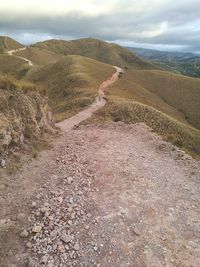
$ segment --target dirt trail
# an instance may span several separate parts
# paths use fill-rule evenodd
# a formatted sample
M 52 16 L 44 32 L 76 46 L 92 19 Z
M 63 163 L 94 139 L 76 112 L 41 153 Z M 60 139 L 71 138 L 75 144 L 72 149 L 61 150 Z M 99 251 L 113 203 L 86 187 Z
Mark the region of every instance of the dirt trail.
M 8 254 L 4 253 L 0 258 L 0 266 L 39 267 L 45 266 L 49 267 L 84 266 L 107 267 L 111 266 L 120 267 L 200 267 L 200 215 L 199 211 L 200 179 L 200 164 L 174 146 L 163 141 L 157 136 L 144 124 L 127 125 L 122 123 L 108 123 L 98 126 L 82 126 L 75 130 L 68 131 L 57 140 L 54 149 L 42 152 L 39 158 L 26 165 L 22 171 L 11 179 L 12 183 L 6 187 L 4 220 L 0 220 L 0 225 L 7 236 L 0 251 L 11 242 L 13 247 Z M 16 234 L 24 233 L 17 245 L 9 227 L 17 224 L 21 217 L 25 221 Z M 16 182 L 18 195 L 12 194 Z M 38 233 L 33 233 L 34 226 L 40 227 L 34 230 Z M 13 202 L 14 208 L 10 209 Z
M 149 127 L 142 123 L 127 125 L 123 123 L 108 123 L 97 126 L 80 126 L 77 130 L 72 127 L 87 118 L 95 111 L 105 105 L 104 90 L 116 80 L 121 69 L 116 67 L 116 71 L 111 78 L 100 85 L 98 98 L 89 108 L 71 118 L 66 120 L 58 125 L 65 131 L 56 141 L 53 149 L 41 153 L 39 157 L 24 165 L 23 169 L 15 175 L 8 176 L 0 169 L 0 174 L 5 176 L 0 186 L 0 266 L 5 267 L 11 266 L 18 267 L 64 267 L 68 266 L 81 267 L 184 267 L 200 267 L 200 203 L 199 199 L 200 191 L 200 164 L 185 153 L 154 134 Z
M 71 129 L 76 125 L 92 116 L 92 114 L 101 108 L 106 104 L 106 101 L 104 97 L 105 96 L 104 93 L 107 88 L 111 85 L 117 81 L 118 77 L 120 72 L 124 72 L 123 71 L 121 68 L 114 66 L 114 67 L 116 70 L 116 72 L 108 79 L 102 83 L 99 87 L 98 91 L 98 95 L 92 105 L 90 106 L 86 109 L 80 112 L 74 116 L 59 123 L 56 125 L 59 127 L 64 131 L 67 131 Z
M 14 56 L 13 54 L 17 52 L 22 51 L 27 49 L 27 47 L 22 47 L 24 48 L 19 48 L 14 50 L 10 50 L 6 52 L 8 55 Z M 33 66 L 32 60 L 31 62 L 29 59 L 28 59 L 24 57 L 18 56 L 15 55 L 15 57 L 17 57 L 27 62 L 29 66 Z

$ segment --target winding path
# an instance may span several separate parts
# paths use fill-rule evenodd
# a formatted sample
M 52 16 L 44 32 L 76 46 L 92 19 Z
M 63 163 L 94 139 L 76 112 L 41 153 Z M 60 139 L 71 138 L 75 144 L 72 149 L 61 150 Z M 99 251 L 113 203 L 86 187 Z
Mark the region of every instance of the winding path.
M 113 67 L 116 69 L 116 72 L 109 78 L 102 83 L 99 87 L 98 92 L 98 96 L 96 97 L 94 102 L 86 109 L 80 112 L 72 117 L 61 122 L 56 125 L 61 128 L 63 131 L 67 131 L 71 129 L 76 125 L 92 116 L 92 114 L 101 108 L 106 104 L 105 95 L 105 90 L 115 82 L 116 82 L 119 76 L 120 72 L 122 72 L 124 71 L 120 68 L 116 66 Z
M 24 48 L 20 48 L 12 50 L 7 51 L 6 53 L 11 56 L 14 56 L 13 54 L 17 52 L 22 51 L 27 49 L 27 47 L 22 47 Z M 31 62 L 29 59 L 28 59 L 24 57 L 18 56 L 15 55 L 15 57 L 17 57 L 27 62 L 29 66 L 33 66 L 32 60 Z
M 57 124 L 57 126 L 61 128 L 63 131 L 67 131 L 71 129 L 76 125 L 92 116 L 92 114 L 101 108 L 106 104 L 105 95 L 105 90 L 110 86 L 118 80 L 119 74 L 124 72 L 120 67 L 114 66 L 115 70 L 116 70 L 114 74 L 100 85 L 98 89 L 98 95 L 95 99 L 93 103 L 86 109 L 67 119 Z M 28 48 L 26 47 L 22 47 L 24 48 L 20 48 L 12 50 L 7 51 L 6 53 L 11 56 L 14 56 L 13 54 L 16 52 L 22 51 Z M 28 63 L 29 66 L 33 66 L 33 63 L 28 59 L 24 57 L 18 56 L 15 57 L 17 57 L 24 60 Z

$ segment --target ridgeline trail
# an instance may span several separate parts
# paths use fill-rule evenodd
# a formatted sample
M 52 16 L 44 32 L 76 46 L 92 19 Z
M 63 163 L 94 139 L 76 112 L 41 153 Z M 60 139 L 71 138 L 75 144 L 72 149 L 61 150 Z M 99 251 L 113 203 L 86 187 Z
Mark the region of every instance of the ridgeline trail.
M 200 262 L 200 204 L 199 200 L 200 190 L 200 164 L 187 154 L 171 144 L 164 141 L 158 136 L 145 123 L 127 124 L 120 122 L 107 122 L 100 125 L 83 125 L 75 129 L 73 127 L 89 117 L 97 110 L 105 105 L 104 92 L 112 84 L 117 81 L 121 69 L 115 66 L 116 72 L 99 86 L 98 95 L 93 104 L 78 114 L 58 124 L 63 131 L 63 135 L 56 138 L 52 149 L 41 152 L 38 157 L 27 163 L 23 167 L 17 174 L 6 176 L 1 186 L 0 229 L 0 266 L 39 267 L 111 267 L 200 267 Z
M 64 131 L 70 130 L 71 129 L 76 125 L 92 116 L 92 114 L 101 108 L 106 104 L 105 95 L 105 90 L 110 86 L 117 81 L 118 78 L 120 73 L 124 71 L 120 68 L 115 66 L 113 67 L 117 70 L 116 71 L 111 77 L 106 80 L 99 86 L 98 91 L 98 95 L 95 99 L 94 101 L 89 107 L 70 118 L 60 122 L 61 123 L 57 123 L 57 126 L 61 128 Z

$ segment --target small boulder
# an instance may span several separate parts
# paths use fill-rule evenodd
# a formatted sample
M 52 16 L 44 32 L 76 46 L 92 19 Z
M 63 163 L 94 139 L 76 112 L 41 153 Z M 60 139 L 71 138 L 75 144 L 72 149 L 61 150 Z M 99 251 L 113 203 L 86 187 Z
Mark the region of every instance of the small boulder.
M 80 248 L 78 243 L 77 242 L 74 246 L 74 250 L 78 251 Z
M 70 184 L 73 182 L 73 178 L 72 177 L 68 177 L 67 179 L 67 183 Z
M 26 245 L 27 248 L 32 248 L 32 246 L 31 242 L 27 242 Z
M 38 233 L 42 230 L 42 226 L 38 225 L 37 225 L 33 227 L 32 230 L 33 233 Z
M 41 209 L 41 213 L 43 213 L 43 214 L 47 212 L 48 212 L 48 208 L 46 207 L 42 207 Z
M 58 197 L 57 200 L 59 203 L 62 203 L 63 199 L 62 197 Z
M 37 204 L 34 200 L 31 204 L 31 208 L 35 208 Z
M 65 243 L 69 243 L 73 240 L 73 236 L 71 235 L 64 234 L 61 236 L 61 240 Z

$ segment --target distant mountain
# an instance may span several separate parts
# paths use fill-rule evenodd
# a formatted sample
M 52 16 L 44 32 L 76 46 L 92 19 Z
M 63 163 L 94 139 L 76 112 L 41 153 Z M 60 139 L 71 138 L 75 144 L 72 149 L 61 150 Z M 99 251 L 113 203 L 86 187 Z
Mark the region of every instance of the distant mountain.
M 161 51 L 149 49 L 140 48 L 128 47 L 128 49 L 145 59 L 150 60 L 156 61 L 163 60 L 171 61 L 176 60 L 189 60 L 195 58 L 200 58 L 200 55 L 199 57 L 195 54 L 194 53 L 180 52 L 175 52 Z
M 115 65 L 123 67 L 128 66 L 137 69 L 155 69 L 156 67 L 137 56 L 127 49 L 115 44 L 105 42 L 100 40 L 89 38 L 85 38 L 81 39 L 69 41 L 59 40 L 49 40 L 42 42 L 37 43 L 32 46 L 44 50 L 53 52 L 59 55 L 79 55 L 91 58 L 108 64 Z
M 3 53 L 9 50 L 11 50 L 21 48 L 23 47 L 23 45 L 11 38 L 6 36 L 0 36 L 0 53 Z
M 192 53 L 180 52 L 171 52 L 154 50 L 150 49 L 136 48 L 132 47 L 128 47 L 129 50 L 146 60 L 149 61 L 165 70 L 172 71 L 176 73 L 188 76 L 195 77 L 200 77 L 200 57 L 196 54 Z

